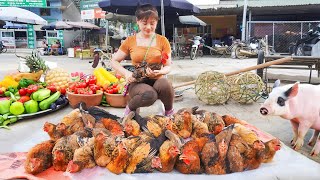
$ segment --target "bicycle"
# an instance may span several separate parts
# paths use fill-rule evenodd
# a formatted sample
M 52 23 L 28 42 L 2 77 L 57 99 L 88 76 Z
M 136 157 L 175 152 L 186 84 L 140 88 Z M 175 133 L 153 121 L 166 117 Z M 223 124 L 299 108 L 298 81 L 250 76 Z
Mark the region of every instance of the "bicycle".
M 95 49 L 94 50 L 94 59 L 93 61 L 89 61 L 89 63 L 93 63 L 92 66 L 94 68 L 96 68 L 98 65 L 100 61 L 102 67 L 108 70 L 111 70 L 110 61 L 112 57 L 112 53 L 107 50 L 105 51 L 101 49 L 97 48 Z M 110 48 L 109 49 L 110 51 Z
M 98 48 L 97 47 L 94 51 L 94 59 L 93 61 L 89 61 L 89 63 L 93 63 L 92 66 L 94 68 L 96 68 L 100 62 L 102 67 L 108 71 L 112 71 L 112 68 L 110 64 L 111 58 L 112 60 L 113 49 L 110 45 L 107 50 L 102 50 Z M 123 65 L 124 68 L 132 72 L 136 69 L 135 68 L 133 65 Z M 101 52 L 101 57 L 100 55 Z

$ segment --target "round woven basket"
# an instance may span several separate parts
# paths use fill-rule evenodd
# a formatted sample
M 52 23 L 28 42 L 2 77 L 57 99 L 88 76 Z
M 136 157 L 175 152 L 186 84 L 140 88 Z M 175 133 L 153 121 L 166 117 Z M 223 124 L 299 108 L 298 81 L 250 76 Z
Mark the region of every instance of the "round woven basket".
M 261 97 L 261 93 L 265 88 L 265 86 L 261 78 L 261 77 L 256 74 L 250 72 L 246 72 L 237 76 L 230 77 L 228 81 L 231 87 L 231 98 L 238 102 L 242 104 L 246 104 L 255 102 Z
M 199 75 L 197 81 L 196 79 L 195 88 L 195 92 L 197 96 L 199 99 L 207 104 L 212 105 L 219 104 L 223 104 L 229 99 L 230 95 L 230 85 L 228 84 L 226 76 L 222 73 L 221 73 L 214 71 L 208 71 Z

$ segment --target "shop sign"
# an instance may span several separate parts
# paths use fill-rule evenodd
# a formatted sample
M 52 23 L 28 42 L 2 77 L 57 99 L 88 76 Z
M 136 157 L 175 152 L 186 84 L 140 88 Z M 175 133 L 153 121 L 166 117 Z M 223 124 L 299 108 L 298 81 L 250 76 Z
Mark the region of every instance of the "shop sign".
M 94 9 L 90 10 L 81 10 L 81 19 L 94 19 Z
M 99 8 L 98 2 L 99 4 L 100 0 L 89 0 L 87 1 L 83 0 L 81 1 L 80 2 L 80 10 L 89 10 L 97 8 Z
M 47 0 L 0 0 L 0 7 L 6 6 L 13 7 L 13 6 L 16 7 L 47 7 Z
M 102 11 L 102 9 L 100 8 L 95 8 L 94 11 L 94 18 L 97 18 L 95 19 L 99 18 L 103 18 L 104 19 L 106 15 L 106 11 Z
M 35 48 L 35 34 L 33 25 L 29 24 L 27 26 L 27 34 L 28 44 L 28 48 L 33 49 Z

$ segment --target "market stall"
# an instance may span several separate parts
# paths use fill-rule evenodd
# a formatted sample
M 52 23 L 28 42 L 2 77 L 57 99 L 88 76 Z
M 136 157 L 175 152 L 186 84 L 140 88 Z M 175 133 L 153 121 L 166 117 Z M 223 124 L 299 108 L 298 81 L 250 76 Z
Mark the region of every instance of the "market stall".
M 173 117 L 157 116 L 151 111 L 146 114 L 140 113 L 144 117 L 135 116 L 131 113 L 122 120 L 123 109 L 111 107 L 120 107 L 110 102 L 107 97 L 116 97 L 116 102 L 125 98 L 123 94 L 124 89 L 123 78 L 102 68 L 95 69 L 91 75 L 86 75 L 80 72 L 68 72 L 60 68 L 47 69 L 44 62 L 37 56 L 26 57 L 27 65 L 34 64 L 30 68 L 29 73 L 18 73 L 8 77 L 0 82 L 1 89 L 4 93 L 2 97 L 9 93 L 10 99 L 0 106 L 2 128 L 8 128 L 12 130 L 0 129 L 1 138 L 0 179 L 20 178 L 39 179 L 94 179 L 117 178 L 123 179 L 134 178 L 172 179 L 181 178 L 192 179 L 196 178 L 207 179 L 269 179 L 273 178 L 290 179 L 317 179 L 320 175 L 319 169 L 320 165 L 299 154 L 283 144 L 276 138 L 262 131 L 244 120 L 225 114 L 216 114 L 211 107 L 204 109 L 197 107 L 190 107 L 190 100 L 183 106 L 178 106 L 177 112 Z M 99 151 L 95 151 L 90 143 L 100 141 L 110 146 L 113 155 L 123 153 L 127 155 L 116 160 L 128 162 L 128 166 L 117 166 L 115 155 L 107 162 L 99 160 Z M 175 161 L 169 166 L 160 154 L 166 152 L 166 144 L 171 148 L 167 149 L 170 155 L 174 156 Z M 89 158 L 90 167 L 78 164 L 81 159 L 77 159 L 82 152 L 89 152 L 82 158 Z M 151 140 L 144 141 L 129 135 L 150 136 Z M 65 103 L 64 93 L 68 94 L 69 108 L 61 108 Z M 141 169 L 140 163 L 145 159 L 150 161 L 145 165 L 152 168 Z M 194 162 L 198 162 L 196 171 L 188 171 L 192 166 Z M 57 110 L 46 115 L 37 113 L 46 110 Z M 46 84 L 39 80 L 42 71 L 47 71 L 43 79 Z M 249 155 L 250 153 L 263 158 L 262 162 Z M 28 120 L 23 117 L 27 115 L 39 115 Z M 78 109 L 72 109 L 80 101 L 85 102 L 86 106 L 81 102 Z M 133 168 L 134 164 L 137 169 L 150 173 L 139 173 Z M 94 107 L 99 104 L 108 106 L 108 108 Z M 244 87 L 256 87 L 248 84 L 240 84 Z M 235 166 L 230 166 L 229 162 L 240 163 Z M 22 103 L 26 96 L 32 98 Z M 91 104 L 94 100 L 99 98 L 96 104 Z M 151 143 L 154 137 L 157 143 Z M 6 138 L 14 139 L 14 143 Z M 132 125 L 139 125 L 137 129 Z M 72 149 L 64 149 L 63 146 L 67 147 Z

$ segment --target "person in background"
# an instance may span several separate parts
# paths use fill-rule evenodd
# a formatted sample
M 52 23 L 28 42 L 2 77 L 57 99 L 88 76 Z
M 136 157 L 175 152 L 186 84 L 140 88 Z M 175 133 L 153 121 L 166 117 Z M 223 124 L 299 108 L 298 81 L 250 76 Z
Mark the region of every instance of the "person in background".
M 51 47 L 50 54 L 53 55 L 51 54 L 58 55 L 58 49 L 61 48 L 61 44 L 59 39 L 57 40 L 56 40 L 55 44 L 52 44 Z
M 128 114 L 132 111 L 136 111 L 138 108 L 152 105 L 158 98 L 163 102 L 165 109 L 165 115 L 169 116 L 173 114 L 174 112 L 173 108 L 174 92 L 172 85 L 165 76 L 165 75 L 169 73 L 171 69 L 171 48 L 168 40 L 163 36 L 156 34 L 155 32 L 159 18 L 156 8 L 149 4 L 145 4 L 137 8 L 135 15 L 140 32 L 128 37 L 121 45 L 119 49 L 112 59 L 111 64 L 112 68 L 125 77 L 126 81 L 128 84 L 128 91 L 130 99 L 126 107 L 124 115 Z M 140 82 L 133 78 L 133 73 L 127 70 L 120 65 L 120 62 L 124 60 L 129 54 L 131 58 L 133 66 L 141 63 L 145 60 L 148 63 L 162 63 L 162 66 L 160 70 L 152 70 L 149 68 L 146 69 L 146 74 L 147 78 Z M 162 55 L 163 53 L 167 54 L 168 58 L 164 63 L 162 60 Z
M 48 45 L 46 41 L 47 40 L 42 40 L 42 48 L 44 48 L 44 52 L 47 52 L 48 50 Z

